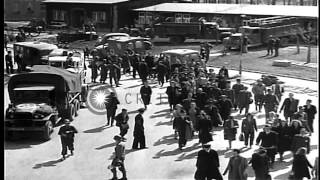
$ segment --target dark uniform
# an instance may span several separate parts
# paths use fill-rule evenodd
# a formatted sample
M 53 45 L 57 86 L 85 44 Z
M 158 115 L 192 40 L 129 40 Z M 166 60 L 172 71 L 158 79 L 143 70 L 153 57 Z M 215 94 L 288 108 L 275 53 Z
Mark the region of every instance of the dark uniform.
M 68 149 L 72 152 L 70 153 L 73 154 L 74 148 L 74 134 L 79 132 L 77 130 L 74 126 L 70 125 L 63 125 L 59 130 L 58 134 L 60 135 L 61 139 L 62 147 L 62 151 L 61 153 L 64 158 L 67 153 L 67 149 Z
M 146 148 L 145 147 L 145 141 L 144 128 L 144 124 L 143 126 L 144 120 L 142 114 L 138 114 L 137 116 L 136 114 L 135 120 L 134 133 L 133 131 L 134 136 L 133 145 L 132 144 L 132 149 L 138 149 L 138 145 L 140 144 L 140 149 Z
M 274 163 L 276 152 L 277 154 L 277 148 L 276 148 L 278 144 L 278 140 L 277 135 L 278 137 L 277 133 L 271 131 L 267 134 L 266 132 L 260 132 L 256 140 L 256 144 L 259 144 L 261 140 L 261 146 L 267 149 L 267 154 L 272 163 Z
M 7 74 L 14 73 L 13 70 L 13 62 L 11 52 L 9 55 L 8 53 L 5 57 L 6 66 L 6 70 Z
M 195 177 L 196 180 L 213 180 L 211 179 L 221 180 L 223 179 L 219 170 L 219 166 L 220 166 L 219 162 L 219 158 L 218 153 L 214 150 L 210 149 L 208 153 L 206 150 L 200 150 L 198 153 L 198 155 L 196 165 L 197 169 L 194 177 Z
M 129 117 L 127 113 L 126 114 L 120 113 L 115 117 L 116 123 L 116 127 L 117 125 L 120 129 L 120 135 L 122 138 L 127 134 L 129 127 L 128 123 Z
M 168 71 L 167 65 L 166 67 L 163 63 L 159 63 L 156 69 L 157 73 L 158 81 L 161 86 L 163 86 L 164 82 L 164 80 L 165 76 Z
M 141 97 L 145 106 L 150 104 L 150 100 L 152 92 L 152 90 L 150 86 L 144 87 L 146 86 L 142 86 L 140 89 L 140 91 Z
M 126 170 L 124 165 L 125 155 L 125 147 L 124 143 L 120 142 L 122 137 L 116 136 L 113 138 L 118 141 L 115 148 L 115 155 L 112 161 L 111 166 L 111 172 L 113 173 L 113 177 L 112 180 L 118 180 L 117 176 L 117 172 L 116 167 L 118 167 L 120 171 L 121 171 L 123 176 L 122 180 L 126 180 Z
M 244 89 L 244 85 L 242 84 L 234 84 L 232 87 L 232 88 L 234 91 L 234 108 L 236 111 L 237 107 L 239 107 L 239 97 L 240 91 Z
M 149 73 L 149 69 L 147 63 L 143 61 L 139 63 L 139 68 L 138 72 L 140 77 L 142 81 L 146 81 Z
M 107 99 L 105 104 L 107 112 L 107 125 L 110 125 L 110 122 L 112 127 L 113 126 L 114 118 L 115 118 L 115 114 L 117 109 L 117 105 L 121 103 L 119 101 L 118 99 L 114 94 L 110 94 L 106 99 Z M 111 119 L 111 122 L 110 121 Z

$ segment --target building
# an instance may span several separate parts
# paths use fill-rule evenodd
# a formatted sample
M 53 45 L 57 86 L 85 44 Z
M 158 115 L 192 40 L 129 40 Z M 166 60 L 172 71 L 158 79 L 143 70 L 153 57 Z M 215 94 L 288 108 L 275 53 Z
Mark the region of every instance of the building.
M 46 18 L 48 23 L 55 21 L 59 22 L 63 22 L 72 27 L 80 28 L 84 24 L 93 23 L 98 30 L 105 31 L 117 31 L 121 27 L 125 25 L 134 25 L 134 19 L 130 17 L 132 17 L 133 12 L 131 11 L 132 9 L 144 7 L 166 2 L 172 2 L 172 0 L 44 0 L 43 3 L 45 7 L 46 11 Z
M 7 21 L 24 21 L 29 20 L 33 18 L 40 18 L 45 17 L 45 8 L 40 3 L 44 0 L 4 0 L 4 20 Z
M 147 24 L 153 24 L 157 22 L 170 21 L 178 23 L 182 23 L 197 22 L 201 17 L 208 21 L 221 21 L 222 27 L 229 27 L 236 28 L 242 25 L 242 20 L 244 19 L 261 18 L 275 16 L 292 16 L 299 17 L 302 19 L 310 20 L 316 23 L 318 16 L 318 10 L 317 6 L 295 6 L 273 5 L 274 6 L 266 5 L 235 4 L 197 3 L 164 3 L 156 5 L 142 8 L 134 9 L 136 12 L 136 16 L 140 25 Z

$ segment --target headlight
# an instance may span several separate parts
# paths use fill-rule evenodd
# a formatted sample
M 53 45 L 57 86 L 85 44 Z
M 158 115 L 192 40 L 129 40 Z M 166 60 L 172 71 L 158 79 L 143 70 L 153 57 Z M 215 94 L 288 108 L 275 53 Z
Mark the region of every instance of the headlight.
M 39 119 L 44 117 L 44 115 L 40 114 L 36 114 L 33 116 L 35 119 Z

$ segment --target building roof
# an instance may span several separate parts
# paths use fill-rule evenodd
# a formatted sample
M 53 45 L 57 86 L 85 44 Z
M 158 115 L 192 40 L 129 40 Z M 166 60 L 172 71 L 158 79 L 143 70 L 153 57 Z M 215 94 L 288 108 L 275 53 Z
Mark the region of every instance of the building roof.
M 156 5 L 142 8 L 134 9 L 134 11 L 140 11 L 163 12 L 179 12 L 192 13 L 225 14 L 233 14 L 256 15 L 262 15 L 279 16 L 277 15 L 286 16 L 312 17 L 317 18 L 318 16 L 318 6 L 303 6 L 267 5 L 260 5 L 238 4 L 227 4 L 205 3 L 163 3 Z
M 46 0 L 42 2 L 45 3 L 69 3 L 86 4 L 114 4 L 124 2 L 130 1 L 128 0 Z

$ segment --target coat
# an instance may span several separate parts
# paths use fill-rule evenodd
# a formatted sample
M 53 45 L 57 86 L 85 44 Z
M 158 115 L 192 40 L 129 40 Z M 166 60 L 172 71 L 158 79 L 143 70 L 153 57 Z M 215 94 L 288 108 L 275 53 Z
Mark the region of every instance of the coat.
M 137 114 L 139 115 L 136 115 L 135 120 L 135 124 L 133 133 L 134 135 L 134 137 L 139 138 L 139 137 L 144 135 L 144 124 L 143 126 L 144 121 L 143 116 L 141 114 Z
M 212 179 L 222 180 L 222 178 L 219 169 L 220 164 L 219 163 L 219 158 L 218 153 L 214 150 L 211 149 L 208 153 L 204 150 L 200 150 L 198 153 L 196 165 L 197 169 L 195 173 L 195 179 L 203 179 L 207 177 L 207 178 Z
M 235 96 L 234 90 L 230 89 L 223 89 L 221 93 L 222 95 L 226 95 L 231 101 L 233 105 L 234 104 L 234 100 Z
M 305 111 L 307 115 L 307 119 L 309 120 L 313 120 L 315 118 L 315 114 L 317 113 L 316 107 L 314 105 L 310 105 L 310 107 L 309 109 L 307 105 L 304 105 L 304 111 Z
M 310 173 L 308 167 L 313 168 L 309 161 L 307 159 L 305 155 L 301 155 L 295 154 L 294 157 L 292 166 L 292 170 L 294 174 L 294 177 L 299 178 L 307 177 L 308 179 L 312 178 L 310 176 Z
M 107 78 L 107 72 L 108 70 L 106 64 L 102 64 L 100 67 L 101 71 L 100 72 L 100 81 L 105 81 Z
M 144 87 L 146 86 L 142 86 L 140 89 L 141 98 L 142 98 L 144 105 L 149 105 L 152 92 L 152 90 L 150 86 Z
M 221 100 L 218 102 L 218 106 L 220 114 L 222 119 L 224 120 L 228 119 L 231 113 L 231 108 L 232 110 L 233 106 L 232 102 L 228 99 L 224 100 L 226 101 Z
M 246 133 L 251 133 L 257 131 L 257 128 L 256 119 L 253 118 L 249 123 L 249 121 L 246 117 L 245 119 L 243 119 L 241 127 L 241 132 Z
M 212 122 L 210 120 L 206 119 L 199 119 L 198 123 L 197 128 L 199 132 L 199 142 L 204 144 L 209 142 L 213 140 L 212 136 L 210 132 L 211 131 L 213 126 L 212 127 Z
M 293 137 L 291 135 L 291 131 L 290 127 L 286 125 L 287 126 L 280 126 L 277 128 L 278 138 L 278 152 L 283 153 L 281 152 L 289 151 L 291 148 L 292 139 Z
M 253 153 L 255 154 L 252 154 L 251 162 L 253 170 L 254 170 L 256 178 L 259 178 L 261 180 L 267 180 L 267 176 L 269 173 L 269 159 L 267 155 L 265 154 Z
M 219 110 L 217 107 L 218 106 L 212 105 L 213 106 L 208 105 L 206 106 L 205 106 L 204 110 L 208 116 L 209 116 L 213 126 L 216 127 L 220 126 L 218 125 L 221 124 L 222 124 L 222 120 L 220 115 Z
M 234 120 L 229 119 L 225 121 L 223 125 L 224 129 L 224 139 L 227 140 L 232 140 L 230 141 L 236 140 L 237 129 L 238 127 L 238 122 Z M 232 120 L 233 122 L 233 126 L 231 126 Z
M 200 93 L 201 94 L 197 93 L 196 96 L 196 104 L 200 109 L 204 109 L 202 108 L 206 105 L 207 99 L 207 94 L 204 92 Z
M 265 148 L 268 148 L 267 150 L 267 154 L 270 155 L 275 155 L 277 153 L 278 137 L 277 133 L 271 131 L 268 135 L 267 133 L 263 131 L 264 132 L 260 132 L 256 140 L 256 144 L 259 144 L 261 140 L 261 146 Z M 276 148 L 270 148 L 270 147 L 274 146 Z
M 226 169 L 225 172 L 228 171 L 229 171 L 228 178 L 228 180 L 246 180 L 247 178 L 247 173 L 245 172 L 248 166 L 248 164 L 246 158 L 239 156 L 238 156 L 237 160 L 235 157 L 231 157 L 228 164 Z
M 299 100 L 295 99 L 294 98 L 292 102 L 290 99 L 291 98 L 286 98 L 283 103 L 280 109 L 281 112 L 283 109 L 284 113 L 284 116 L 289 117 L 291 117 L 295 111 L 296 112 L 297 112 Z
M 241 90 L 239 93 L 238 97 L 238 101 L 239 105 L 240 108 L 245 107 L 250 104 L 250 100 L 252 96 L 251 92 L 246 90 Z
M 173 105 L 178 104 L 179 95 L 179 91 L 177 90 L 180 88 L 176 87 L 168 86 L 166 90 L 166 94 L 168 95 L 168 101 L 170 105 L 173 104 Z
M 292 140 L 291 147 L 291 151 L 295 154 L 300 147 L 305 147 L 307 149 L 307 153 L 311 152 L 310 151 L 310 138 L 307 136 L 303 136 L 299 134 L 298 134 L 294 136 Z

